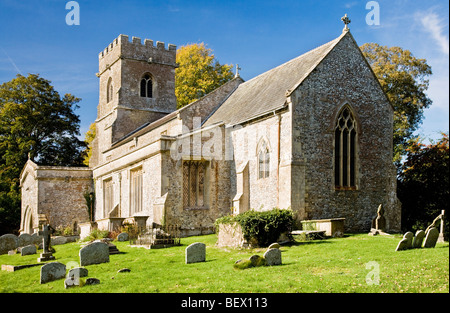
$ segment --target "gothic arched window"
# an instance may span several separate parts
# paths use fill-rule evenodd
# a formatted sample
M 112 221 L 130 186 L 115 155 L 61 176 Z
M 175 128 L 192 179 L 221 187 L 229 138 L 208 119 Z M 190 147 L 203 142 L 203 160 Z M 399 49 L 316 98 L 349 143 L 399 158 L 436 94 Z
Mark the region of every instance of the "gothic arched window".
M 111 76 L 108 80 L 107 85 L 107 103 L 108 103 L 112 100 L 113 94 L 113 88 L 112 79 Z
M 152 98 L 153 96 L 153 83 L 151 75 L 147 73 L 148 74 L 145 74 L 141 80 L 140 85 L 140 95 L 141 97 Z
M 269 177 L 270 173 L 269 167 L 270 165 L 270 155 L 269 148 L 266 142 L 264 140 L 260 145 L 260 146 L 258 150 L 258 179 L 265 178 Z
M 334 145 L 335 149 L 334 154 L 334 167 L 335 189 L 356 189 L 357 181 L 356 183 L 357 153 L 357 123 L 349 106 L 345 106 L 341 111 L 336 121 L 334 136 Z

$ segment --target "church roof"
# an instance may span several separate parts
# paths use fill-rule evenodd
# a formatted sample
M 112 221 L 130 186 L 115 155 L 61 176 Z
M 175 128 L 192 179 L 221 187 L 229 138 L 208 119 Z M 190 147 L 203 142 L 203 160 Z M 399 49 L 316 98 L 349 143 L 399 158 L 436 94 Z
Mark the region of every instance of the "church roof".
M 285 106 L 286 97 L 300 85 L 333 48 L 348 32 L 344 32 L 341 36 L 298 57 L 291 60 L 256 77 L 239 85 L 239 86 L 217 110 L 202 124 L 206 126 L 221 122 L 230 125 L 238 124 L 249 120 L 253 118 L 281 108 Z

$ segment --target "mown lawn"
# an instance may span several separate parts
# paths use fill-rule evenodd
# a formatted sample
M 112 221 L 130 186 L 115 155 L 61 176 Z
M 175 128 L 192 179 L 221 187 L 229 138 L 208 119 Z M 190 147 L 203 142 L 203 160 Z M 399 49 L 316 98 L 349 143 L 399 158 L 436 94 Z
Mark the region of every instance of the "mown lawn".
M 395 252 L 400 236 L 391 237 L 381 236 L 372 237 L 365 234 L 351 234 L 343 238 L 334 238 L 297 243 L 282 247 L 282 266 L 262 267 L 239 270 L 233 268 L 234 262 L 239 259 L 247 258 L 254 254 L 264 255 L 265 249 L 225 249 L 216 247 L 217 235 L 212 235 L 183 238 L 179 247 L 152 250 L 130 247 L 127 242 L 114 242 L 123 254 L 111 255 L 109 263 L 85 266 L 89 271 L 89 277 L 99 278 L 101 283 L 96 285 L 64 289 L 63 279 L 41 285 L 39 282 L 40 266 L 24 269 L 14 272 L 0 271 L 0 292 L 35 292 L 94 293 L 98 292 L 131 293 L 220 292 L 235 293 L 263 292 L 274 293 L 330 293 L 355 293 L 449 292 L 449 243 L 437 244 L 435 249 L 419 249 Z M 184 264 L 184 251 L 187 245 L 197 241 L 205 243 L 207 247 L 207 261 L 202 263 Z M 79 262 L 78 253 L 80 247 L 79 243 L 54 246 L 56 260 L 65 264 L 71 261 Z M 9 264 L 14 265 L 35 263 L 38 256 L 0 255 L 0 264 Z M 379 285 L 374 280 L 376 276 L 371 275 L 379 268 Z M 125 267 L 131 269 L 130 273 L 117 273 L 118 270 Z M 366 283 L 366 277 L 371 279 L 372 284 Z

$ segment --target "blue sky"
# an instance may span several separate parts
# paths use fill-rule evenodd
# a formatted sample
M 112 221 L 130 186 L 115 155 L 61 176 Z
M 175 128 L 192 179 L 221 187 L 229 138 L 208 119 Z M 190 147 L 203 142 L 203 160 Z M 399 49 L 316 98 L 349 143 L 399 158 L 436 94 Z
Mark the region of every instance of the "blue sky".
M 81 117 L 81 131 L 84 135 L 90 124 L 95 120 L 98 101 L 98 78 L 94 75 L 98 70 L 98 53 L 120 34 L 150 39 L 180 46 L 190 43 L 205 42 L 221 63 L 239 64 L 241 76 L 247 80 L 339 36 L 343 27 L 341 18 L 346 12 L 351 19 L 350 30 L 360 46 L 368 41 L 390 46 L 398 46 L 411 51 L 417 58 L 425 58 L 433 70 L 428 93 L 434 104 L 425 111 L 425 120 L 417 133 L 424 137 L 438 139 L 441 131 L 449 132 L 449 2 L 440 0 L 419 1 L 397 0 L 392 1 L 378 0 L 380 25 L 368 25 L 365 18 L 372 10 L 366 8 L 367 1 L 299 1 L 273 1 L 263 0 L 232 1 L 176 1 L 114 1 L 110 0 L 78 1 L 80 9 L 80 25 L 66 25 L 66 16 L 69 12 L 65 7 L 68 1 L 54 0 L 0 0 L 0 84 L 13 79 L 16 74 L 38 73 L 43 77 L 50 80 L 60 94 L 71 93 L 82 99 L 76 112 Z

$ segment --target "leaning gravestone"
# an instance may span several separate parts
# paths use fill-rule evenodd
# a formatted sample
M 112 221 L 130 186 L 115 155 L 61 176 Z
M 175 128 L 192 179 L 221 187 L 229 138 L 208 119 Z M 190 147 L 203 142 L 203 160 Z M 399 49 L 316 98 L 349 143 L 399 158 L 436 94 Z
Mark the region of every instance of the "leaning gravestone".
M 185 251 L 185 263 L 187 264 L 191 263 L 204 262 L 206 258 L 206 245 L 203 243 L 197 242 L 188 246 Z
M 425 232 L 422 230 L 418 230 L 415 235 L 412 246 L 414 248 L 421 248 L 422 246 L 423 240 L 425 236 Z
M 426 235 L 425 240 L 423 246 L 425 248 L 434 248 L 436 244 L 437 240 L 439 236 L 439 231 L 437 228 L 433 227 L 434 228 L 429 229 Z
M 6 234 L 1 236 L 0 237 L 0 255 L 2 254 L 6 254 L 9 252 L 8 251 L 16 249 L 18 246 L 18 237 L 12 234 Z
M 403 238 L 407 239 L 406 246 L 407 250 L 408 249 L 412 248 L 412 244 L 414 236 L 415 235 L 411 232 L 409 231 L 405 233 Z
M 92 264 L 97 264 L 109 262 L 109 248 L 107 244 L 102 242 L 93 242 L 80 249 L 79 253 L 80 261 L 80 266 L 84 266 Z
M 266 261 L 266 265 L 270 266 L 275 265 L 281 265 L 282 263 L 281 254 L 281 250 L 277 248 L 273 248 L 266 251 L 263 256 Z
M 407 250 L 408 248 L 408 241 L 410 241 L 406 238 L 401 238 L 403 239 L 399 242 L 397 247 L 395 251 Z
M 64 264 L 57 262 L 51 262 L 46 264 L 41 267 L 40 276 L 40 283 L 43 284 L 52 281 L 64 278 L 66 274 L 66 267 Z

